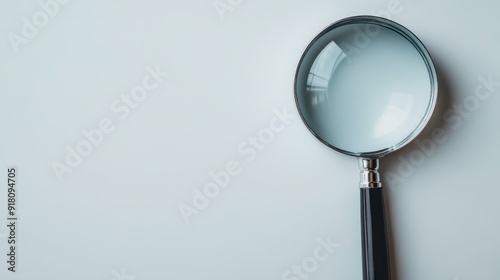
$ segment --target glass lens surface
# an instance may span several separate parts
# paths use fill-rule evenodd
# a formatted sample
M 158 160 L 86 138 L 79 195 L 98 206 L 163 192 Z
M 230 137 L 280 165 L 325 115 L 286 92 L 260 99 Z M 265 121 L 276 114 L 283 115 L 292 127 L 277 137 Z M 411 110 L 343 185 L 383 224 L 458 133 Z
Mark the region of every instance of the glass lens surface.
M 435 74 L 433 66 L 431 71 L 418 46 L 406 36 L 392 28 L 374 23 L 350 23 L 328 29 L 313 41 L 306 51 L 298 67 L 295 88 L 297 105 L 304 121 L 311 131 L 321 140 L 327 144 L 347 153 L 358 155 L 394 148 L 414 133 L 433 107 L 435 96 L 432 79 Z

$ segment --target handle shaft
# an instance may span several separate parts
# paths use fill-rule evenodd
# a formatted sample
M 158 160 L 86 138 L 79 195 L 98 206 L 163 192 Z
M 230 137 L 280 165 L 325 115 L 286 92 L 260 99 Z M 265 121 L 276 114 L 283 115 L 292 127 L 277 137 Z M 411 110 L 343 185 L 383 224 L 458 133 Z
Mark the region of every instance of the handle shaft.
M 360 188 L 361 196 L 361 216 L 362 238 L 363 270 L 363 280 L 390 280 L 389 257 L 387 241 L 385 214 L 382 187 L 376 188 Z

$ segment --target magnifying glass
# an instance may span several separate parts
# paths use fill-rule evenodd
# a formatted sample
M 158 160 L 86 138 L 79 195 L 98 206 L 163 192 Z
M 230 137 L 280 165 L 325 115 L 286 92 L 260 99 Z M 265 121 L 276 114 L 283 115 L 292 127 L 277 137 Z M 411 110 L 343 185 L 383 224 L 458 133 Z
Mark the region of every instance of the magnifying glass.
M 379 171 L 379 158 L 404 146 L 417 136 L 429 120 L 434 109 L 437 97 L 437 79 L 435 67 L 429 54 L 425 47 L 417 37 L 407 29 L 399 24 L 383 18 L 371 16 L 356 16 L 343 19 L 333 24 L 316 36 L 306 49 L 299 62 L 295 78 L 295 98 L 298 110 L 303 121 L 312 134 L 324 144 L 341 153 L 359 158 L 361 173 L 360 185 L 363 269 L 364 280 L 389 280 L 390 276 L 382 186 Z

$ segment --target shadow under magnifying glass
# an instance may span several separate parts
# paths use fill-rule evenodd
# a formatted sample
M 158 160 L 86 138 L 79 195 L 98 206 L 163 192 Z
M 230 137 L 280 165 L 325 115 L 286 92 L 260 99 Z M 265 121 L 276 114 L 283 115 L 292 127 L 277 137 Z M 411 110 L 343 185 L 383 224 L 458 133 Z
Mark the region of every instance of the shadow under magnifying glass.
M 447 132 L 447 125 L 444 123 L 443 114 L 455 103 L 453 94 L 454 90 L 444 70 L 439 62 L 434 58 L 434 62 L 438 79 L 438 95 L 435 108 L 432 116 L 428 123 L 416 139 L 432 139 L 433 132 L 437 129 L 441 129 Z M 394 181 L 390 182 L 387 178 L 382 178 L 385 191 L 385 200 L 386 204 L 385 208 L 389 249 L 390 255 L 392 280 L 402 279 L 398 270 L 398 263 L 400 259 L 398 251 L 396 250 L 398 242 L 397 233 L 395 236 L 393 225 L 397 224 L 404 225 L 404 221 L 396 221 L 393 211 L 394 207 L 391 202 L 394 198 L 394 193 L 404 184 L 395 184 Z M 407 179 L 409 176 L 403 177 L 399 170 L 401 164 L 400 157 L 408 159 L 410 154 L 419 148 L 412 142 L 407 145 L 396 152 L 387 155 L 380 161 L 381 165 L 382 174 L 395 174 L 401 178 Z M 428 156 L 424 154 L 423 164 L 429 159 L 432 154 Z M 439 144 L 435 143 L 435 149 L 439 148 Z M 415 170 L 418 168 L 414 166 Z

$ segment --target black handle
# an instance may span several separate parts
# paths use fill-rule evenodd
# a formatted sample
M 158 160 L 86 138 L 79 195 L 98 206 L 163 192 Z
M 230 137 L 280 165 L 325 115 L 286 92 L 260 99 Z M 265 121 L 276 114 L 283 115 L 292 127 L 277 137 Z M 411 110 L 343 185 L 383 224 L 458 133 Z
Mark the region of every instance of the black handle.
M 384 204 L 382 188 L 361 188 L 361 217 L 362 239 L 363 269 L 363 280 L 390 280 L 389 258 L 387 242 Z

